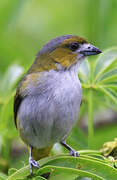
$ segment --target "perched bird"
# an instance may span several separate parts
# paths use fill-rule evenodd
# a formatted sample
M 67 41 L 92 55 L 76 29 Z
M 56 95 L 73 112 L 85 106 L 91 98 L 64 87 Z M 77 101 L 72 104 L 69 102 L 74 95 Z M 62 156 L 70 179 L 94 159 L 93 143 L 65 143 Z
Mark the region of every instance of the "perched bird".
M 78 78 L 78 69 L 81 63 L 86 56 L 95 55 L 101 53 L 101 50 L 89 43 L 84 39 L 80 37 L 73 35 L 63 35 L 65 36 L 58 37 L 52 40 L 45 45 L 43 47 L 38 53 L 34 62 L 28 71 L 25 75 L 20 82 L 15 96 L 14 103 L 14 115 L 15 123 L 20 135 L 22 140 L 29 146 L 30 150 L 29 161 L 31 175 L 32 173 L 32 167 L 34 166 L 38 168 L 40 167 L 36 160 L 37 160 L 48 155 L 52 147 L 56 142 L 60 142 L 64 146 L 70 151 L 70 155 L 78 156 L 78 152 L 77 152 L 68 145 L 66 143 L 66 139 L 73 126 L 78 118 L 78 114 L 80 107 L 82 93 L 81 86 L 80 82 Z

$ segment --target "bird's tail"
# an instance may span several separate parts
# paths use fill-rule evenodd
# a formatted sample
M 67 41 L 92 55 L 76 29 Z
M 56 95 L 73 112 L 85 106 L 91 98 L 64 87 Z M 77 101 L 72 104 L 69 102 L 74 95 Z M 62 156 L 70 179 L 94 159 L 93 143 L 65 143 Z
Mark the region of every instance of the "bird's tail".
M 50 152 L 52 148 L 52 146 L 47 147 L 42 149 L 38 149 L 34 148 L 32 150 L 32 157 L 36 160 L 40 160 L 42 158 L 49 156 Z

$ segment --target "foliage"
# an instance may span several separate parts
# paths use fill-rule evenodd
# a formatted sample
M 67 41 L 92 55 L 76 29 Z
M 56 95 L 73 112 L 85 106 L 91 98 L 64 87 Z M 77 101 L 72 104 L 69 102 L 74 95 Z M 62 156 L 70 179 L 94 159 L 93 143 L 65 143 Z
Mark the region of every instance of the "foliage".
M 110 163 L 109 159 L 108 162 L 103 156 L 102 157 L 98 151 L 79 151 L 80 155 L 81 156 L 77 158 L 65 155 L 61 156 L 55 156 L 48 158 L 43 159 L 39 161 L 40 165 L 41 165 L 41 169 L 37 170 L 35 168 L 35 176 L 31 178 L 34 180 L 41 179 L 47 179 L 43 177 L 46 175 L 47 177 L 48 175 L 50 180 L 60 180 L 58 179 L 65 180 L 76 180 L 74 179 L 82 180 L 82 177 L 84 180 L 87 178 L 95 180 L 116 180 L 117 174 L 117 170 L 113 167 L 114 165 L 114 163 L 108 164 Z M 29 167 L 27 166 L 19 170 L 11 169 L 11 173 L 9 175 L 8 180 L 14 180 L 19 179 L 26 180 L 29 175 Z
M 90 61 L 84 61 L 84 62 L 81 67 L 80 72 L 80 77 L 82 84 L 83 89 L 84 87 L 84 93 L 83 97 L 87 103 L 86 105 L 88 104 L 88 109 L 89 129 L 89 134 L 88 132 L 89 138 L 89 146 L 91 149 L 93 142 L 93 133 L 94 135 L 93 128 L 93 113 L 95 110 L 96 109 L 103 105 L 105 105 L 105 104 L 112 108 L 116 110 L 117 104 L 117 48 L 111 48 L 113 49 L 109 49 L 106 51 L 101 55 L 99 56 L 98 60 L 91 63 L 88 62 Z

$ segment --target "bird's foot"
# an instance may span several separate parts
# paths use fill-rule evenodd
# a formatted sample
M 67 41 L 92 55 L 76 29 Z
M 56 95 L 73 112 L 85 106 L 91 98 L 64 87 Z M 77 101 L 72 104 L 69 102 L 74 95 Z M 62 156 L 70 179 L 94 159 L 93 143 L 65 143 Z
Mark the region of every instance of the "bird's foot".
M 32 176 L 32 171 L 33 173 L 32 168 L 35 167 L 39 169 L 40 167 L 37 161 L 35 161 L 31 156 L 29 159 L 30 172 Z
M 75 157 L 79 157 L 79 153 L 76 151 L 72 149 L 70 151 L 70 155 Z
M 61 144 L 69 150 L 71 156 L 78 157 L 79 157 L 79 153 L 73 149 L 67 144 L 66 143 L 65 139 L 64 141 L 61 141 Z

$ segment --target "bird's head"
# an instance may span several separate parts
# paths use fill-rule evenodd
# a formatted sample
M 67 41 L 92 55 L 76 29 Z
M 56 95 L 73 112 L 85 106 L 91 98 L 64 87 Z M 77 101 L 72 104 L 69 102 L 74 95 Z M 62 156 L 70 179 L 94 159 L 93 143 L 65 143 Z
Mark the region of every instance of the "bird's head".
M 39 71 L 45 71 L 53 69 L 57 70 L 58 69 L 62 67 L 63 68 L 68 68 L 75 64 L 79 61 L 87 56 L 94 55 L 101 53 L 101 50 L 89 43 L 83 38 L 73 35 L 64 35 L 66 36 L 61 36 L 54 39 L 49 42 L 45 45 L 43 47 L 38 53 L 36 57 L 36 59 L 29 72 Z

